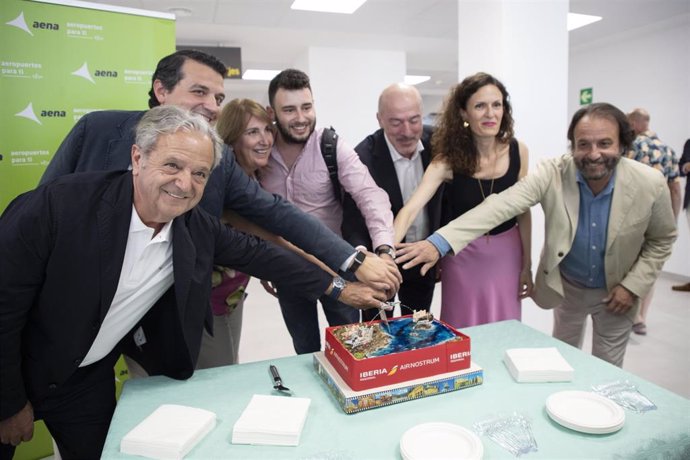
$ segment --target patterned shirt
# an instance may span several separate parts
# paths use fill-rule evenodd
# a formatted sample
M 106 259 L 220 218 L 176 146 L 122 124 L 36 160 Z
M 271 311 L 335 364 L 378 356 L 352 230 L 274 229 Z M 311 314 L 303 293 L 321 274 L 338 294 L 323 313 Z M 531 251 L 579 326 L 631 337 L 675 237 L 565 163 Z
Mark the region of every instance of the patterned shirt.
M 676 182 L 680 180 L 680 174 L 678 160 L 673 149 L 662 142 L 653 131 L 646 131 L 637 136 L 633 142 L 633 149 L 629 151 L 627 156 L 630 158 L 648 165 L 660 171 L 666 178 L 668 182 Z

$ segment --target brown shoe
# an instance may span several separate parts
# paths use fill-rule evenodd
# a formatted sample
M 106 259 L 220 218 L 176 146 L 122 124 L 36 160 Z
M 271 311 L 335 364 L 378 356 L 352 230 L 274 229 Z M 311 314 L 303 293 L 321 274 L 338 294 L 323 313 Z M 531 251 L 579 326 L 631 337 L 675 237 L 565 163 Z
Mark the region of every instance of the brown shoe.
M 672 286 L 672 290 L 677 291 L 690 292 L 690 282 L 680 285 Z
M 646 335 L 647 333 L 647 329 L 645 323 L 637 323 L 633 324 L 632 329 L 633 332 L 638 335 Z

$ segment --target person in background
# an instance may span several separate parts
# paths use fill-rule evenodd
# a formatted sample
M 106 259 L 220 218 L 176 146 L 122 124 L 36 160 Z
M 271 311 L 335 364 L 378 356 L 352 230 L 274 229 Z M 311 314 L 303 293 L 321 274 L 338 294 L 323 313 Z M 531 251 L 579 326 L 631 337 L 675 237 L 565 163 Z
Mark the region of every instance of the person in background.
M 680 210 L 681 193 L 680 186 L 680 177 L 678 161 L 673 150 L 659 139 L 657 135 L 649 129 L 650 116 L 646 109 L 637 108 L 627 115 L 635 137 L 633 141 L 632 148 L 628 153 L 628 157 L 659 170 L 665 176 L 671 195 L 672 208 L 676 221 Z M 647 335 L 646 319 L 652 300 L 654 292 L 654 286 L 642 300 L 640 308 L 632 328 L 633 333 L 640 335 Z
M 343 215 L 341 202 L 336 198 L 333 185 L 321 149 L 322 128 L 317 130 L 314 102 L 309 78 L 303 71 L 288 69 L 279 73 L 269 84 L 269 111 L 277 128 L 276 137 L 268 167 L 261 178 L 261 184 L 267 191 L 281 196 L 294 204 L 303 211 L 315 217 L 335 233 L 340 234 Z M 376 185 L 354 150 L 338 138 L 336 152 L 338 171 L 338 180 L 344 191 L 350 194 L 364 214 L 374 249 L 380 252 L 393 246 L 392 215 L 387 194 Z M 307 353 L 320 350 L 321 346 L 316 304 L 305 305 L 302 296 L 284 286 L 276 286 L 283 316 L 297 353 Z M 333 298 L 322 297 L 320 301 L 330 326 L 359 322 L 359 311 L 337 303 Z M 394 271 L 395 287 L 390 290 L 391 296 L 399 289 L 401 276 L 394 262 L 388 257 L 381 258 L 374 254 L 360 251 L 350 266 L 350 272 L 357 269 L 359 263 L 371 259 L 379 261 Z
M 688 178 L 690 175 L 690 138 L 685 142 L 682 155 L 679 161 L 679 170 L 681 175 L 686 177 L 685 193 L 683 203 L 683 208 L 685 211 L 687 219 L 688 227 L 690 230 L 690 210 L 689 206 L 690 202 L 690 178 Z M 687 283 L 671 286 L 674 291 L 690 292 L 690 282 Z
M 528 173 L 528 151 L 526 146 L 514 138 L 512 112 L 508 94 L 503 84 L 494 77 L 485 73 L 478 73 L 466 78 L 453 88 L 447 100 L 432 140 L 434 157 L 415 193 L 399 212 L 395 220 L 395 242 L 401 242 L 419 212 L 445 182 L 444 201 L 447 222 L 467 212 L 491 196 L 510 187 Z M 532 287 L 531 266 L 531 212 L 527 209 L 515 218 L 511 216 L 491 229 L 461 252 L 441 260 L 442 286 L 442 300 L 441 319 L 455 327 L 459 328 L 509 319 L 521 320 L 521 299 L 530 295 Z
M 186 380 L 194 371 L 208 309 L 213 263 L 276 281 L 286 281 L 312 299 L 332 290 L 332 277 L 293 253 L 233 230 L 197 206 L 212 171 L 221 161 L 222 143 L 214 129 L 201 117 L 172 105 L 150 109 L 137 124 L 131 171 L 103 171 L 66 175 L 14 199 L 0 218 L 0 438 L 0 459 L 10 459 L 18 443 L 32 439 L 34 419 L 43 419 L 64 459 L 99 459 L 115 406 L 114 365 L 121 352 L 126 352 L 150 374 Z M 377 307 L 387 296 L 360 283 L 350 283 L 342 289 L 341 298 L 356 305 Z
M 410 198 L 421 181 L 423 175 L 431 160 L 431 141 L 432 129 L 423 125 L 422 97 L 414 86 L 398 83 L 386 87 L 379 97 L 376 117 L 380 128 L 357 145 L 354 149 L 378 186 L 387 193 L 394 217 Z M 398 294 L 401 315 L 412 314 L 412 310 L 430 310 L 436 279 L 436 270 L 431 270 L 422 276 L 418 270 L 401 270 L 403 281 Z M 410 242 L 422 240 L 438 228 L 440 221 L 442 191 L 440 187 L 408 229 L 403 241 Z M 364 219 L 355 202 L 348 195 L 344 202 L 342 233 L 344 238 L 354 246 L 372 247 L 372 242 Z M 362 311 L 363 320 L 371 320 L 377 311 Z M 380 255 L 394 258 L 395 253 L 384 247 Z
M 541 162 L 536 170 L 502 193 L 488 197 L 485 202 L 447 224 L 423 242 L 400 245 L 398 259 L 406 269 L 421 264 L 423 269 L 432 266 L 439 258 L 452 251 L 458 253 L 475 239 L 496 225 L 540 203 L 545 214 L 545 238 L 532 297 L 541 308 L 554 308 L 554 337 L 574 346 L 582 347 L 587 316 L 591 315 L 593 327 L 592 355 L 622 368 L 625 351 L 639 303 L 655 282 L 665 261 L 669 258 L 677 234 L 667 182 L 660 172 L 622 156 L 631 146 L 632 134 L 625 114 L 611 104 L 595 103 L 580 109 L 573 116 L 567 134 L 572 153 Z

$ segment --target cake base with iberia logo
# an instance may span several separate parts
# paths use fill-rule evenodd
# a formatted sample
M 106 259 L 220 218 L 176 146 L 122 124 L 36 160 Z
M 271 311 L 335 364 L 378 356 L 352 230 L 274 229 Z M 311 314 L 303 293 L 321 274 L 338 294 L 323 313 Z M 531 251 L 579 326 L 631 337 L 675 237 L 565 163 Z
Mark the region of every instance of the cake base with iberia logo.
M 413 400 L 447 393 L 483 384 L 483 369 L 474 363 L 466 369 L 379 387 L 358 391 L 351 389 L 343 380 L 326 358 L 323 352 L 316 352 L 313 356 L 313 365 L 316 372 L 335 398 L 338 404 L 346 414 L 351 414 Z
M 361 323 L 330 327 L 326 329 L 326 343 L 325 356 L 334 369 L 352 390 L 360 391 L 448 373 L 469 368 L 471 363 L 470 338 L 443 322 L 429 317 L 420 319 L 411 315 L 390 319 L 387 326 L 380 321 Z

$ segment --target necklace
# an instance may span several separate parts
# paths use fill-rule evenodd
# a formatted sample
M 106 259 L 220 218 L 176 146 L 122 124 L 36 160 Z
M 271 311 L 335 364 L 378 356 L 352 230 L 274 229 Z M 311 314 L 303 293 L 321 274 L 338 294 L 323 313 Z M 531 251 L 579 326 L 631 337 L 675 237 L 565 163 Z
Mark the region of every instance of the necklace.
M 492 175 L 489 192 L 488 194 L 485 194 L 481 179 L 477 178 L 477 180 L 483 200 L 481 201 L 485 201 L 487 196 L 489 196 L 493 193 L 497 162 L 498 154 L 496 154 L 494 161 Z M 489 244 L 490 236 L 489 232 L 485 233 L 486 243 Z
M 485 195 L 482 183 L 480 179 L 477 179 L 483 200 L 483 201 L 487 199 L 485 198 L 493 193 L 493 191 L 495 178 L 492 178 L 491 180 L 489 194 Z

